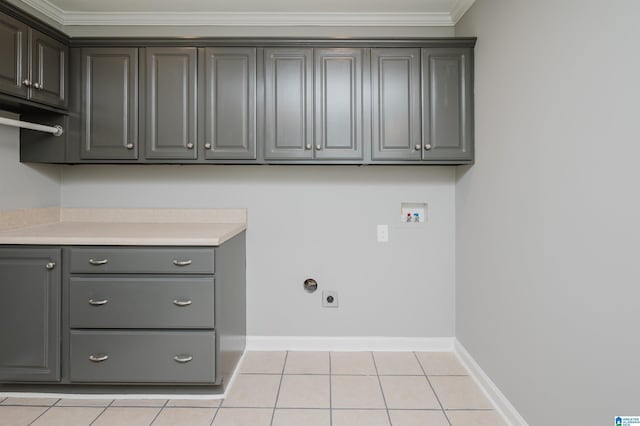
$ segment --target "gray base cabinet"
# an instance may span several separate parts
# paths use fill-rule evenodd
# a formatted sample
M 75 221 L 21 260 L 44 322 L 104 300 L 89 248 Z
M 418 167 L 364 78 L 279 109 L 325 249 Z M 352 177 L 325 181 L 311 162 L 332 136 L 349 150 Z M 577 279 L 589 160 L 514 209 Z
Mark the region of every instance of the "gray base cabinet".
M 31 382 L 57 383 L 66 387 L 103 386 L 106 392 L 112 385 L 171 385 L 224 387 L 233 373 L 245 348 L 246 330 L 245 233 L 241 233 L 218 247 L 93 247 L 81 246 L 50 248 L 42 247 L 0 247 L 0 383 L 16 385 Z
M 51 382 L 60 380 L 61 304 L 61 250 L 57 248 L 41 248 L 1 247 L 0 252 L 0 381 L 29 382 Z

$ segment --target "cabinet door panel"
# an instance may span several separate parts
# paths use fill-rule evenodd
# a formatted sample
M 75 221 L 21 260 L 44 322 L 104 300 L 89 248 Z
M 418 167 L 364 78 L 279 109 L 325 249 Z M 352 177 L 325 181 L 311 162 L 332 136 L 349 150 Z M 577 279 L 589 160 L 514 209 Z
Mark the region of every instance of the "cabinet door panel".
M 350 159 L 359 159 L 363 158 L 362 139 L 362 65 L 363 53 L 362 49 L 316 49 L 315 54 L 315 90 L 316 118 L 314 123 L 315 131 L 315 158 L 331 160 Z
M 256 48 L 221 48 L 204 48 L 205 66 L 204 70 L 205 100 L 205 159 L 256 159 L 256 147 L 255 120 Z
M 420 115 L 420 76 L 419 49 L 372 49 L 372 80 L 373 142 L 372 155 L 374 160 L 419 160 L 421 156 Z
M 423 121 L 424 159 L 445 159 L 449 160 L 460 159 L 472 159 L 472 134 L 471 69 L 470 65 L 471 57 L 471 49 L 422 49 Z
M 8 94 L 26 98 L 29 89 L 22 84 L 23 80 L 28 78 L 28 27 L 24 24 L 4 14 L 0 14 L 0 59 L 0 91 Z
M 145 126 L 146 144 L 146 158 L 153 159 L 197 159 L 197 118 L 196 114 L 197 96 L 196 87 L 197 67 L 197 48 L 145 48 L 144 52 L 146 71 L 146 122 Z
M 31 78 L 32 86 L 30 92 L 31 99 L 54 106 L 62 107 L 66 107 L 68 102 L 67 89 L 67 72 L 68 48 L 61 43 L 35 30 L 30 29 L 31 49 Z
M 0 252 L 0 325 L 0 381 L 58 381 L 60 377 L 60 249 L 2 248 Z M 50 270 L 46 265 L 51 261 L 56 265 Z
M 313 58 L 312 49 L 286 49 L 265 49 L 265 159 L 311 159 L 313 155 L 312 147 L 313 141 Z
M 136 48 L 94 48 L 82 50 L 81 56 L 82 64 L 82 140 L 81 159 L 136 159 L 138 143 L 138 53 Z

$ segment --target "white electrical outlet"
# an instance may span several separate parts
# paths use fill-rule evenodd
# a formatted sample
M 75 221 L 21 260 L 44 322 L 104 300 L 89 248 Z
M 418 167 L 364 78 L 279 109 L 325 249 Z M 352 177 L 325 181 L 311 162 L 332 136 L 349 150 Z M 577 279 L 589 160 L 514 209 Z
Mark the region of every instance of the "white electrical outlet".
M 336 291 L 323 291 L 322 296 L 323 297 L 322 304 L 323 307 L 332 307 L 337 308 L 338 306 L 338 295 Z
M 377 225 L 377 241 L 380 242 L 388 242 L 389 240 L 389 230 L 388 225 Z

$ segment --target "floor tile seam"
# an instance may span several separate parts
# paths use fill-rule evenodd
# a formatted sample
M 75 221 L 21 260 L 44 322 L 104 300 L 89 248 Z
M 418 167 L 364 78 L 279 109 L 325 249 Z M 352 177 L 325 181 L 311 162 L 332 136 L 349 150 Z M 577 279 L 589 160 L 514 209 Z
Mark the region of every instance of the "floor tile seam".
M 50 405 L 50 406 L 33 420 L 28 424 L 31 425 L 37 421 L 40 418 L 48 412 L 53 406 L 54 405 Z
M 429 378 L 416 353 L 417 352 L 413 352 L 413 354 L 417 361 L 420 367 L 425 375 L 426 380 L 434 395 L 437 401 L 441 408 L 441 411 L 449 425 L 452 426 L 452 424 L 448 416 L 447 415 L 443 405 Z
M 390 414 L 385 394 L 383 389 L 381 380 L 376 361 L 374 352 L 371 352 L 371 355 L 375 371 L 376 371 L 376 375 L 380 390 L 380 391 L 382 395 L 386 413 L 389 424 L 390 425 L 394 424 L 393 423 Z
M 276 408 L 278 404 L 279 397 L 282 384 L 284 377 L 284 372 L 286 368 L 289 352 L 290 351 L 286 351 L 281 373 L 275 400 L 274 405 L 272 408 L 272 413 L 270 422 L 270 426 L 273 426 L 275 415 Z
M 330 426 L 333 426 L 333 413 L 332 392 L 332 361 L 331 352 L 328 352 L 329 364 L 329 407 L 330 405 L 329 412 Z
M 156 414 L 150 423 L 150 425 L 154 425 L 153 424 L 169 402 L 169 399 L 167 399 L 163 405 Z M 156 407 L 150 407 L 153 408 L 158 408 Z
M 91 426 L 105 413 L 108 408 L 112 407 L 112 406 L 115 401 L 115 399 L 112 399 L 109 404 L 105 407 L 104 408 L 100 414 L 91 422 L 89 426 Z
M 445 411 L 453 412 L 454 411 L 460 411 L 481 412 L 496 412 L 498 411 L 494 408 L 454 408 L 450 409 L 445 409 Z

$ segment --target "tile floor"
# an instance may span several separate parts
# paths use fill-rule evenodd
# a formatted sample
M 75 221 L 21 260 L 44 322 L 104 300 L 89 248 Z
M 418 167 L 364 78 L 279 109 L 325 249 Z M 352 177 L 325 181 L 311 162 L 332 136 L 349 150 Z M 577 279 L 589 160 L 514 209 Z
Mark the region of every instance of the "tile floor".
M 235 381 L 224 400 L 103 400 L 0 397 L 0 425 L 68 426 L 83 425 L 137 425 L 290 426 L 450 426 L 502 426 L 506 425 L 456 358 L 451 353 L 391 352 L 247 352 Z

